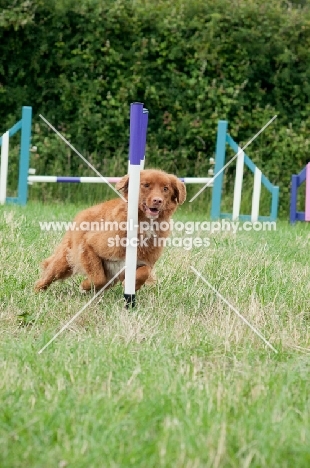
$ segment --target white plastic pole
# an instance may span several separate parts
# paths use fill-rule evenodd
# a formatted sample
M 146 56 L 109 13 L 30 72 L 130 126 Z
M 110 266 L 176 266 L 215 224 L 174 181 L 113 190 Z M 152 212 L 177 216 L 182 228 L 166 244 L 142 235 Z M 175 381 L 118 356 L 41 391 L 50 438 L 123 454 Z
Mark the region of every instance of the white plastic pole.
M 128 198 L 127 219 L 127 241 L 125 261 L 125 281 L 124 296 L 127 308 L 135 305 L 135 292 L 137 261 L 138 233 L 138 209 L 140 186 L 140 174 L 141 166 L 140 162 L 144 155 L 146 138 L 143 134 L 143 103 L 132 103 L 130 111 L 130 130 L 129 167 L 128 173 L 129 175 Z
M 130 165 L 129 170 L 128 204 L 127 221 L 127 237 L 126 256 L 125 263 L 126 267 L 125 274 L 125 288 L 124 292 L 128 302 L 134 305 L 134 301 L 136 277 L 137 260 L 138 212 L 139 193 L 140 183 L 140 165 Z
M 2 137 L 1 157 L 0 170 L 0 205 L 4 205 L 6 201 L 7 183 L 8 166 L 9 144 L 9 131 L 7 131 Z
M 232 219 L 233 221 L 237 220 L 240 214 L 241 198 L 243 178 L 244 164 L 244 154 L 243 150 L 239 147 L 238 148 L 238 154 L 236 166 L 236 172 L 234 189 L 233 208 Z
M 54 176 L 34 175 L 30 174 L 30 170 L 29 169 L 28 183 L 64 183 L 72 182 L 104 184 L 108 182 L 111 183 L 116 183 L 121 180 L 122 177 L 105 177 L 104 179 L 100 177 L 75 177 L 67 176 L 69 177 L 58 176 Z M 204 184 L 209 183 L 208 187 L 213 187 L 213 178 L 207 177 L 184 177 L 179 179 L 186 184 Z M 141 159 L 140 168 L 142 171 L 142 161 Z M 65 178 L 67 180 L 61 180 Z
M 260 199 L 261 189 L 261 182 L 262 174 L 261 170 L 256 167 L 255 166 L 254 178 L 254 182 L 252 200 L 251 218 L 251 222 L 255 222 L 258 220 L 259 214 Z

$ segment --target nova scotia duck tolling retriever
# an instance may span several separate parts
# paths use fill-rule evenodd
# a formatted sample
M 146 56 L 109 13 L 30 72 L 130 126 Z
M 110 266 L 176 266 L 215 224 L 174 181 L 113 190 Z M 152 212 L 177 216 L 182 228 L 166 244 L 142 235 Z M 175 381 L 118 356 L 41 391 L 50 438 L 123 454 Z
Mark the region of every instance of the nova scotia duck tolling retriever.
M 44 290 L 55 280 L 63 280 L 75 274 L 80 274 L 86 277 L 82 282 L 80 287 L 82 291 L 89 291 L 93 287 L 96 291 L 102 288 L 125 266 L 125 260 L 127 229 L 127 202 L 120 197 L 102 203 L 87 209 L 78 214 L 71 225 L 72 229 L 67 231 L 58 247 L 53 254 L 43 262 L 41 278 L 35 284 L 35 291 Z M 167 238 L 170 234 L 170 220 L 179 205 L 184 203 L 186 196 L 186 186 L 175 176 L 156 169 L 141 170 L 138 213 L 137 260 L 136 283 L 136 292 L 146 282 L 153 282 L 152 269 L 162 253 Z M 127 174 L 116 184 L 116 188 L 127 200 L 129 178 Z M 123 270 L 109 286 L 124 280 L 125 274 Z

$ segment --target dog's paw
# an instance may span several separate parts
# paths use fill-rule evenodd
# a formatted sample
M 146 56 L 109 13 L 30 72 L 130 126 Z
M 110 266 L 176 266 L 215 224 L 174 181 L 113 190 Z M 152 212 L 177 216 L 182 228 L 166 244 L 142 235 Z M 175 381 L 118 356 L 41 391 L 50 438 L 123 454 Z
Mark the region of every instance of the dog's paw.
M 85 294 L 88 292 L 87 290 L 83 289 L 82 284 L 79 286 L 79 289 L 80 293 Z
M 80 288 L 79 288 L 81 292 L 86 293 L 86 292 L 91 290 L 91 282 L 87 279 L 85 279 L 85 281 L 84 279 L 80 285 Z
M 34 291 L 37 292 L 47 289 L 47 287 L 44 283 L 43 281 L 39 280 L 35 283 L 34 287 Z

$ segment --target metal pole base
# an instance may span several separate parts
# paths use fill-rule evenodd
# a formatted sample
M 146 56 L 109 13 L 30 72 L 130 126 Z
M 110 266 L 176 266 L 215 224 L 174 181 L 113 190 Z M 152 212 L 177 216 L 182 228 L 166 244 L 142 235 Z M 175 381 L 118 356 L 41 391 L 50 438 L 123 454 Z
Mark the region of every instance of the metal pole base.
M 131 295 L 132 294 L 124 294 L 125 304 L 125 305 L 128 310 L 129 306 L 133 307 L 131 308 L 135 307 L 136 302 L 135 301 L 135 294 Z

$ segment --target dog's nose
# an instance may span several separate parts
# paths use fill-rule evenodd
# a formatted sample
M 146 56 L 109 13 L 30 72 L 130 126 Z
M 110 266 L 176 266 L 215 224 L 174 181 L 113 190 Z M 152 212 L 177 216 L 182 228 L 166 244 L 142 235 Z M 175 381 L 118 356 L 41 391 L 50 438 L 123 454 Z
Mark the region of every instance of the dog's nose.
M 154 205 L 158 205 L 162 204 L 163 201 L 162 198 L 156 197 L 158 198 L 153 198 L 153 203 Z

